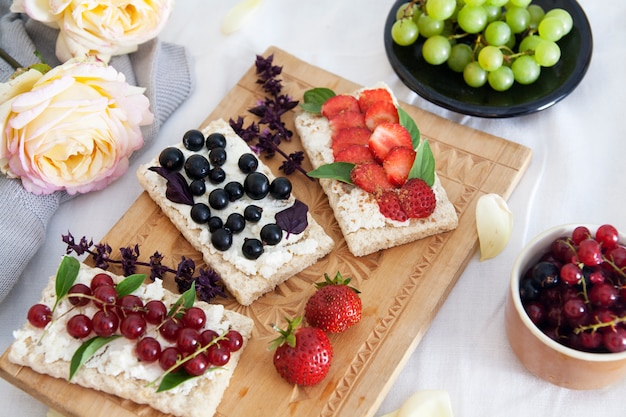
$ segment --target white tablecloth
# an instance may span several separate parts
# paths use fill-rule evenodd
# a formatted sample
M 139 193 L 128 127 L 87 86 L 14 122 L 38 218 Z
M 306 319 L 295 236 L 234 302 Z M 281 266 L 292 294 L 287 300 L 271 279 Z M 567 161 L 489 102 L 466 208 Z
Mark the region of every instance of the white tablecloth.
M 227 37 L 220 32 L 221 20 L 237 0 L 179 0 L 161 39 L 187 46 L 195 79 L 192 95 L 164 126 L 155 145 L 132 165 L 128 174 L 105 190 L 80 197 L 62 205 L 48 227 L 46 243 L 31 262 L 16 287 L 0 305 L 0 350 L 4 351 L 12 341 L 12 330 L 22 325 L 28 308 L 38 297 L 45 280 L 56 268 L 65 248 L 60 236 L 70 231 L 78 237 L 84 235 L 97 241 L 109 230 L 142 192 L 133 171 L 188 128 L 197 127 L 252 64 L 256 56 L 273 44 L 302 59 L 365 86 L 381 80 L 389 84 L 400 99 L 462 124 L 526 145 L 533 150 L 533 161 L 508 203 L 516 218 L 512 238 L 502 255 L 482 263 L 474 256 L 428 331 L 391 388 L 376 416 L 397 408 L 416 390 L 443 389 L 450 393 L 455 417 L 597 416 L 624 417 L 625 381 L 605 390 L 578 392 L 553 386 L 530 375 L 517 360 L 507 342 L 503 324 L 504 302 L 511 265 L 522 246 L 534 235 L 551 226 L 564 223 L 610 223 L 626 231 L 624 182 L 626 147 L 626 83 L 623 76 L 626 65 L 626 2 L 622 0 L 580 0 L 592 25 L 594 40 L 593 58 L 586 77 L 572 94 L 555 106 L 536 114 L 510 119 L 484 119 L 460 115 L 430 104 L 405 87 L 398 79 L 387 60 L 383 44 L 383 24 L 393 1 L 322 0 L 314 1 L 266 0 L 241 30 Z M 43 417 L 48 407 L 0 379 L 0 416 Z

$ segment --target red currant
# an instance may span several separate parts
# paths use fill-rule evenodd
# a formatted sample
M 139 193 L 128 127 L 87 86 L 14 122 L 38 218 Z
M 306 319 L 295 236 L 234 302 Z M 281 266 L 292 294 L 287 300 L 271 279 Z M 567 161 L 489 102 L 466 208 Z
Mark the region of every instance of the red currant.
M 600 244 L 596 240 L 592 238 L 588 238 L 581 241 L 578 248 L 577 255 L 579 259 L 584 265 L 589 266 L 595 266 L 600 264 L 603 262 L 601 249 Z
M 52 318 L 52 313 L 51 308 L 44 304 L 35 304 L 28 309 L 27 318 L 28 322 L 35 327 L 40 328 L 45 328 Z
M 73 337 L 79 339 L 85 338 L 90 334 L 92 330 L 92 326 L 91 319 L 87 316 L 83 314 L 78 314 L 68 319 L 66 326 L 67 332 Z
M 121 320 L 119 329 L 122 335 L 128 339 L 134 340 L 139 338 L 144 334 L 146 330 L 147 324 L 145 320 L 141 315 L 135 314 L 130 314 Z
M 90 300 L 87 296 L 92 296 L 92 290 L 86 285 L 81 283 L 77 283 L 70 288 L 68 292 L 68 300 L 72 305 L 77 306 L 84 306 L 88 304 Z
M 140 361 L 149 363 L 154 362 L 160 358 L 161 354 L 161 346 L 159 342 L 155 338 L 151 337 L 143 337 L 137 344 L 135 350 L 137 356 Z
M 106 285 L 102 285 L 97 287 L 93 291 L 93 296 L 99 301 L 95 301 L 96 306 L 101 309 L 106 309 L 115 305 L 117 298 L 117 292 L 114 287 Z
M 113 335 L 117 330 L 119 326 L 119 320 L 118 316 L 114 311 L 110 310 L 107 311 L 103 310 L 99 310 L 92 316 L 92 324 L 94 333 L 99 336 L 103 337 L 107 337 Z
M 561 280 L 565 283 L 569 285 L 576 285 L 581 281 L 583 277 L 583 273 L 580 267 L 576 264 L 569 262 L 571 263 L 567 263 L 561 267 L 560 274 Z
M 235 352 L 239 350 L 243 345 L 243 338 L 241 334 L 237 331 L 232 329 L 227 332 L 225 341 L 224 342 L 225 346 L 229 349 L 230 352 Z
M 584 240 L 591 237 L 591 233 L 589 229 L 587 227 L 583 226 L 579 226 L 573 229 L 572 236 L 573 243 L 577 245 Z
M 604 345 L 609 351 L 614 353 L 621 352 L 626 350 L 626 329 L 620 327 L 616 327 L 616 328 L 603 334 L 603 341 Z
M 177 346 L 180 351 L 184 353 L 191 353 L 197 350 L 200 346 L 200 335 L 197 330 L 189 327 L 184 327 L 178 332 L 177 341 Z
M 143 309 L 143 302 L 140 297 L 132 294 L 129 294 L 117 299 L 117 303 L 119 314 L 123 317 L 129 314 L 135 314 L 142 313 Z
M 144 316 L 147 322 L 151 324 L 157 325 L 161 324 L 167 315 L 167 309 L 165 305 L 162 301 L 158 300 L 150 300 L 144 305 L 145 311 Z
M 566 317 L 570 319 L 578 319 L 582 317 L 587 312 L 587 308 L 585 303 L 583 299 L 578 297 L 568 299 L 563 305 L 563 311 Z
M 200 340 L 201 346 L 206 346 L 213 342 L 215 339 L 219 337 L 219 334 L 213 330 L 209 329 L 203 331 L 200 335 Z
M 203 328 L 206 321 L 206 316 L 205 311 L 198 307 L 191 307 L 186 310 L 182 318 L 183 323 L 185 327 L 189 327 L 194 329 L 199 330 Z
M 593 286 L 589 292 L 589 299 L 592 304 L 596 306 L 605 307 L 609 307 L 613 305 L 617 301 L 619 294 L 618 290 L 612 285 L 608 283 L 602 283 Z
M 96 288 L 100 286 L 114 286 L 114 282 L 112 278 L 109 274 L 105 273 L 100 273 L 95 275 L 92 279 L 90 286 L 92 291 Z
M 162 337 L 171 342 L 175 342 L 177 339 L 178 333 L 182 327 L 182 326 L 179 320 L 175 318 L 169 318 L 162 322 L 159 328 L 159 333 Z
M 207 349 L 206 353 L 210 363 L 215 366 L 223 366 L 227 364 L 230 359 L 230 353 L 229 349 L 221 345 L 221 343 L 217 343 L 212 345 Z
M 183 358 L 182 353 L 175 347 L 168 347 L 162 350 L 161 354 L 159 358 L 159 364 L 162 369 L 167 371 L 171 369 L 178 362 Z
M 593 350 L 598 348 L 602 345 L 603 341 L 603 337 L 602 333 L 597 332 L 593 331 L 588 331 L 580 333 L 579 338 L 582 347 L 589 350 Z
M 607 224 L 599 226 L 596 232 L 596 240 L 601 244 L 603 249 L 607 250 L 616 248 L 619 243 L 619 234 L 617 230 L 614 226 Z
M 210 365 L 209 359 L 207 357 L 204 353 L 199 353 L 191 359 L 184 364 L 184 368 L 187 372 L 189 374 L 193 376 L 199 376 L 204 374 Z

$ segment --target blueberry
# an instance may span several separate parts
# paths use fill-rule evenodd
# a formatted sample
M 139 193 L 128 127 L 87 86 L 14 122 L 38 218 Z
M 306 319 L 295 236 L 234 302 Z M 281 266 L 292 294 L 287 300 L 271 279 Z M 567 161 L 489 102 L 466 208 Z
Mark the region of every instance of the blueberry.
M 230 202 L 233 202 L 241 198 L 244 194 L 244 189 L 242 184 L 236 181 L 231 181 L 224 186 L 224 190 L 228 193 Z
M 203 203 L 195 203 L 192 207 L 190 213 L 193 220 L 197 223 L 203 224 L 208 222 L 211 216 L 211 212 L 209 206 Z
M 258 164 L 258 159 L 254 154 L 250 153 L 246 153 L 241 156 L 238 161 L 238 165 L 241 171 L 246 174 L 256 171 Z
M 191 179 L 201 179 L 205 178 L 208 174 L 210 169 L 210 165 L 208 160 L 204 156 L 197 154 L 189 156 L 185 162 L 184 166 L 185 172 Z
M 222 228 L 223 226 L 223 222 L 220 217 L 216 216 L 212 216 L 208 221 L 207 223 L 208 223 L 209 230 L 211 233 L 218 229 Z
M 224 227 L 228 229 L 233 233 L 238 233 L 242 231 L 245 227 L 245 223 L 246 223 L 244 218 L 241 214 L 237 213 L 231 213 L 228 217 Z
M 254 205 L 248 205 L 244 210 L 244 218 L 248 221 L 256 223 L 257 222 L 261 219 L 263 210 L 261 207 Z
M 270 194 L 276 199 L 281 200 L 285 200 L 289 198 L 292 190 L 292 186 L 291 182 L 288 178 L 284 177 L 277 177 L 271 182 L 269 190 Z
M 183 152 L 179 149 L 175 147 L 167 147 L 160 152 L 159 159 L 159 163 L 161 166 L 169 171 L 179 171 L 184 166 L 185 162 L 185 158 Z
M 209 160 L 211 164 L 215 167 L 218 167 L 223 166 L 227 159 L 227 154 L 224 148 L 220 147 L 217 147 L 209 151 Z
M 209 205 L 213 208 L 218 210 L 224 208 L 228 205 L 229 201 L 228 194 L 224 189 L 219 188 L 212 190 L 209 196 Z
M 208 177 L 210 182 L 213 184 L 219 184 L 223 182 L 226 178 L 226 174 L 224 170 L 220 167 L 215 167 L 209 171 Z
M 226 251 L 231 247 L 232 243 L 232 234 L 230 230 L 223 228 L 219 228 L 212 232 L 211 237 L 211 242 L 216 249 L 222 251 Z
M 559 283 L 560 279 L 560 268 L 552 262 L 546 261 L 542 261 L 535 265 L 532 270 L 532 275 L 531 275 L 533 283 L 536 288 L 550 288 L 555 286 Z
M 200 179 L 196 179 L 196 180 L 191 181 L 190 185 L 189 183 L 191 193 L 195 196 L 199 196 L 203 195 L 206 191 L 206 185 L 204 180 Z
M 255 200 L 259 200 L 265 198 L 269 192 L 269 180 L 266 175 L 259 172 L 252 172 L 246 176 L 246 178 L 244 181 L 244 191 L 251 199 Z
M 218 147 L 225 148 L 226 146 L 226 139 L 224 135 L 218 132 L 209 135 L 206 139 L 206 146 L 208 150 L 211 150 Z
M 245 257 L 252 260 L 258 259 L 262 254 L 264 250 L 262 242 L 257 239 L 251 238 L 247 238 L 244 242 L 242 246 L 242 251 Z
M 202 132 L 196 129 L 192 129 L 187 131 L 183 136 L 182 142 L 186 149 L 193 151 L 198 151 L 204 147 L 205 143 L 205 138 Z
M 265 244 L 270 245 L 276 245 L 281 241 L 283 232 L 281 228 L 277 224 L 273 223 L 269 223 L 262 227 L 260 234 L 261 239 Z

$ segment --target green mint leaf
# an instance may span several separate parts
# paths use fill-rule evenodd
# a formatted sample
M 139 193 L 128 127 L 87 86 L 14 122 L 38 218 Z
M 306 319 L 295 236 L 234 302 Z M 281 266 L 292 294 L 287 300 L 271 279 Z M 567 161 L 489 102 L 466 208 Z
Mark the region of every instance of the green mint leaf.
M 83 364 L 87 362 L 99 349 L 114 340 L 122 336 L 119 335 L 112 335 L 114 336 L 104 337 L 96 336 L 83 343 L 76 351 L 72 357 L 70 364 L 69 382 L 70 381 Z
M 336 95 L 333 91 L 327 88 L 319 87 L 321 88 L 314 88 L 306 91 L 303 96 L 304 102 L 300 104 L 301 108 L 308 112 L 319 114 L 321 110 L 322 105 L 330 98 Z
M 434 183 L 435 175 L 435 159 L 427 139 L 421 142 L 416 151 L 416 155 L 415 160 L 409 174 L 409 178 L 422 178 L 431 188 Z
M 179 370 L 179 371 L 167 373 L 163 377 L 156 392 L 161 392 L 169 390 L 181 384 L 186 381 L 196 377 L 189 374 L 183 370 Z
M 134 274 L 128 276 L 123 280 L 116 285 L 116 289 L 118 297 L 122 297 L 128 295 L 132 293 L 140 287 L 146 278 L 146 274 Z
M 410 116 L 407 112 L 400 107 L 397 107 L 399 115 L 400 124 L 408 130 L 411 135 L 414 150 L 419 146 L 420 142 L 420 132 L 414 120 Z
M 352 183 L 350 176 L 351 171 L 355 164 L 344 162 L 336 162 L 328 164 L 322 165 L 316 169 L 308 172 L 307 175 L 314 178 L 322 178 L 333 179 L 341 181 L 349 184 L 353 184 Z
M 80 267 L 80 263 L 76 258 L 68 256 L 64 256 L 58 269 L 55 281 L 55 286 L 56 300 L 53 310 L 58 303 L 68 292 L 73 285 L 78 275 Z
M 195 281 L 193 281 L 190 288 L 182 294 L 176 302 L 172 306 L 168 313 L 168 317 L 176 316 L 177 317 L 182 317 L 183 311 L 193 306 L 196 298 Z

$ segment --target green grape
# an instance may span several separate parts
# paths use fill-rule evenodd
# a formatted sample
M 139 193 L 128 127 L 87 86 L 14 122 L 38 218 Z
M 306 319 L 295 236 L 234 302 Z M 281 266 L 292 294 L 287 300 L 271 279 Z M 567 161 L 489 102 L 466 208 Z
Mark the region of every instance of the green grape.
M 490 45 L 498 46 L 505 45 L 509 40 L 511 38 L 512 32 L 510 28 L 506 22 L 502 21 L 495 21 L 488 24 L 484 32 L 484 38 L 486 42 Z
M 462 43 L 457 43 L 451 47 L 450 55 L 447 61 L 448 67 L 455 72 L 462 72 L 469 63 L 472 62 L 473 57 L 473 53 L 472 49 L 469 45 Z
M 530 15 L 530 19 L 529 26 L 530 29 L 536 29 L 541 21 L 545 17 L 545 13 L 542 7 L 538 5 L 530 4 L 527 9 Z
M 464 3 L 469 6 L 481 6 L 487 1 L 485 0 L 464 0 Z
M 530 4 L 532 0 L 510 0 L 509 2 L 512 6 L 526 8 Z
M 426 14 L 421 14 L 419 18 L 417 23 L 419 31 L 419 34 L 426 38 L 441 34 L 444 28 L 444 21 L 434 19 Z
M 559 61 L 561 54 L 559 46 L 554 42 L 543 39 L 535 46 L 535 52 L 534 57 L 538 64 L 544 67 L 550 67 L 554 65 Z
M 437 20 L 444 20 L 448 19 L 452 16 L 455 11 L 456 7 L 456 0 L 428 0 L 425 7 L 428 15 Z
M 506 5 L 507 4 L 509 0 L 487 0 L 486 4 L 491 6 L 502 7 Z
M 457 21 L 459 25 L 465 32 L 473 34 L 481 32 L 485 27 L 487 23 L 487 12 L 483 6 L 474 6 L 464 5 L 459 11 L 457 15 Z
M 463 72 L 463 77 L 465 82 L 470 86 L 476 88 L 481 87 L 487 83 L 488 73 L 483 69 L 480 66 L 477 61 L 473 61 L 466 66 Z
M 571 30 L 573 26 L 573 19 L 569 12 L 563 9 L 559 8 L 549 10 L 545 15 L 544 18 L 550 18 L 555 17 L 559 18 L 562 22 L 564 26 L 564 35 L 568 34 Z
M 484 7 L 487 13 L 487 22 L 493 22 L 499 20 L 500 20 L 502 13 L 502 8 L 497 6 L 489 5 L 485 5 L 482 7 Z
M 562 22 L 559 18 L 555 17 L 545 17 L 539 24 L 538 29 L 538 33 L 541 38 L 544 39 L 555 42 L 561 39 L 564 34 L 564 26 Z
M 403 18 L 413 17 L 415 12 L 419 10 L 417 4 L 413 4 L 412 7 L 410 2 L 406 2 L 399 6 L 396 12 L 396 20 L 399 20 Z M 410 8 L 408 7 L 411 6 Z
M 538 43 L 542 42 L 542 40 L 539 36 L 535 35 L 531 35 L 526 37 L 521 41 L 519 45 L 518 52 L 534 51 L 535 50 Z
M 538 78 L 541 72 L 541 67 L 532 56 L 528 55 L 523 55 L 514 60 L 511 66 L 513 73 L 515 81 L 521 84 L 526 85 L 534 83 Z
M 424 43 L 422 49 L 422 55 L 427 63 L 434 65 L 439 65 L 447 61 L 451 51 L 451 45 L 447 38 L 440 35 L 436 35 L 427 39 Z
M 494 71 L 502 66 L 504 58 L 501 50 L 495 46 L 489 45 L 480 50 L 478 57 L 478 63 L 484 70 L 489 72 Z
M 413 20 L 412 18 L 403 18 L 393 23 L 391 30 L 391 34 L 393 41 L 397 44 L 401 46 L 407 46 L 413 44 L 417 40 L 419 33 L 417 24 Z
M 505 15 L 505 22 L 509 25 L 511 29 L 514 34 L 520 33 L 527 29 L 530 22 L 530 14 L 526 8 L 518 7 L 511 7 L 506 10 Z
M 507 66 L 501 66 L 496 70 L 488 73 L 487 80 L 489 84 L 494 90 L 499 91 L 505 91 L 509 89 L 514 83 L 514 77 L 513 72 L 511 68 Z

